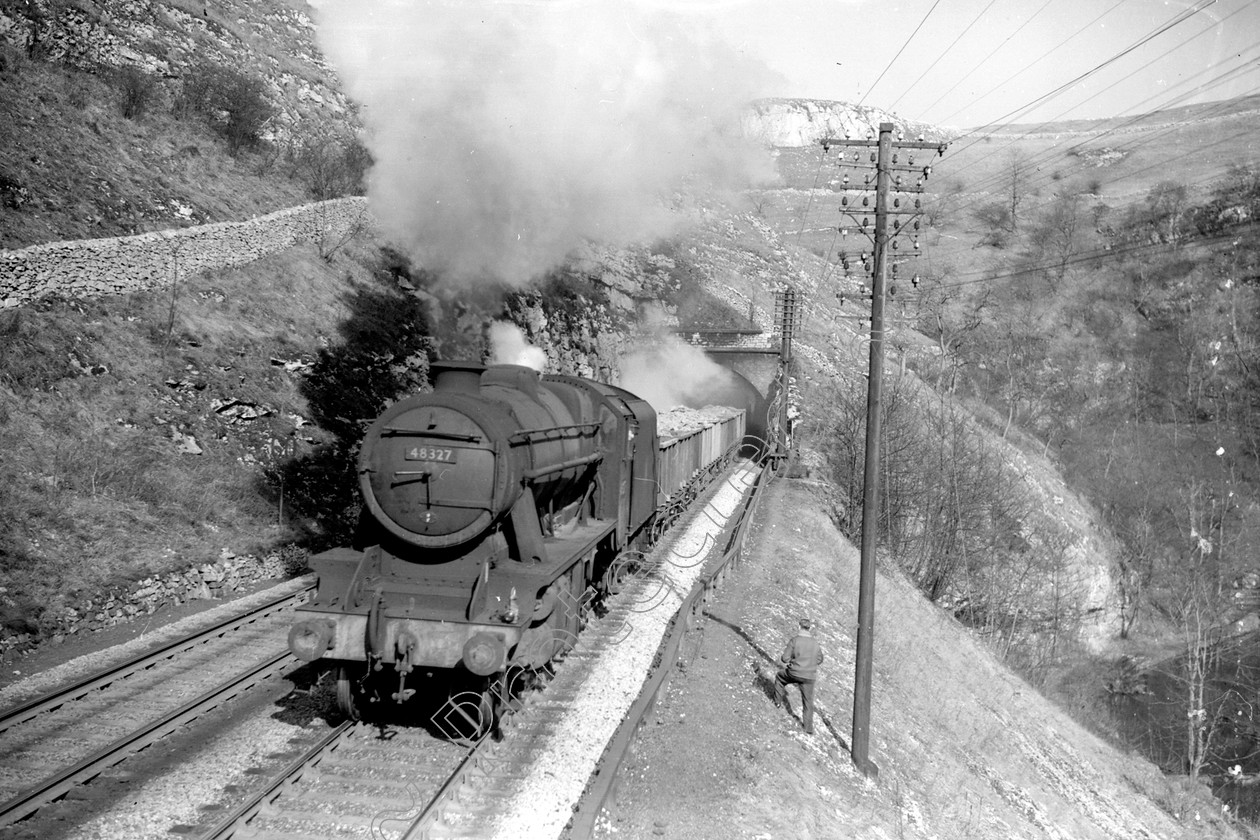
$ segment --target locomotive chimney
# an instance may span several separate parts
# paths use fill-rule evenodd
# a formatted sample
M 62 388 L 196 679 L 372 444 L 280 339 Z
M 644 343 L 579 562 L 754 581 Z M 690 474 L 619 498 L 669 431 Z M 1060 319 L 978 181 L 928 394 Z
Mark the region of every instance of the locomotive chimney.
M 483 364 L 467 361 L 445 361 L 433 363 L 430 367 L 435 392 L 465 393 L 474 394 L 479 393 L 481 375 L 486 369 Z

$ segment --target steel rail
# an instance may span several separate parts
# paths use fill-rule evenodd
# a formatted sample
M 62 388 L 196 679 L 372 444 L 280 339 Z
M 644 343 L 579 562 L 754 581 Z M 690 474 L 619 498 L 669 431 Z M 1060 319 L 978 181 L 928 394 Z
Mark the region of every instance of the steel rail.
M 415 837 L 428 837 L 436 820 L 440 819 L 445 808 L 465 781 L 469 772 L 482 766 L 482 761 L 489 749 L 488 744 L 495 742 L 487 737 L 482 739 L 471 748 L 455 769 L 431 797 L 428 802 L 412 820 L 409 826 L 402 834 L 403 840 Z
M 127 661 L 87 676 L 76 682 L 14 707 L 0 711 L 0 732 L 31 719 L 41 713 L 57 708 L 90 692 L 126 678 L 137 672 L 233 631 L 262 618 L 313 591 L 315 587 L 311 585 L 300 590 L 274 599 L 246 613 L 228 618 L 191 636 L 180 639 L 154 650 L 142 653 Z
M 307 771 L 315 768 L 323 758 L 337 748 L 349 731 L 363 725 L 350 721 L 344 721 L 277 774 L 268 786 L 225 816 L 208 834 L 204 835 L 203 840 L 227 840 L 235 835 L 237 831 L 248 826 L 261 810 L 283 793 L 286 788 L 299 781 Z
M 150 745 L 178 728 L 262 681 L 277 674 L 299 660 L 286 650 L 214 689 L 207 692 L 156 721 L 150 723 L 94 753 L 73 766 L 58 773 L 0 805 L 0 826 L 11 824 L 33 813 L 46 804 L 59 798 L 75 787 L 99 775 L 102 771 Z

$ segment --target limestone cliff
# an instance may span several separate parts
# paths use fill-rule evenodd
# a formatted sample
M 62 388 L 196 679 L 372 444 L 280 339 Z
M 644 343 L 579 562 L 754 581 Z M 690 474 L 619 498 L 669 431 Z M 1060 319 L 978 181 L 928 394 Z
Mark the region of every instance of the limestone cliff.
M 948 140 L 946 132 L 932 125 L 905 120 L 883 109 L 836 101 L 794 98 L 760 99 L 751 105 L 743 119 L 744 134 L 770 146 L 785 147 L 798 147 L 811 145 L 826 137 L 861 139 L 876 134 L 881 122 L 892 122 L 909 137 L 916 138 L 921 135 L 928 140 Z

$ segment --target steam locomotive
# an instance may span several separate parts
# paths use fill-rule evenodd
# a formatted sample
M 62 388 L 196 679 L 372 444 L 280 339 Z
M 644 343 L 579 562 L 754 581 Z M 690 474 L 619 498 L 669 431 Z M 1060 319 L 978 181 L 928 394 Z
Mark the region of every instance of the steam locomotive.
M 364 513 L 356 545 L 317 554 L 310 562 L 319 579 L 316 593 L 300 610 L 289 635 L 289 648 L 300 660 L 336 666 L 338 701 L 346 715 L 357 719 L 366 702 L 404 702 L 436 685 L 473 685 L 484 709 L 503 694 L 507 674 L 542 668 L 574 644 L 590 593 L 614 588 L 619 554 L 645 545 L 693 476 L 719 464 L 743 442 L 746 412 L 729 408 L 715 423 L 663 442 L 658 437 L 657 414 L 649 404 L 620 388 L 573 376 L 541 375 L 526 366 L 434 363 L 434 391 L 409 397 L 388 408 L 366 432 L 358 462 Z M 435 673 L 447 677 L 426 684 Z

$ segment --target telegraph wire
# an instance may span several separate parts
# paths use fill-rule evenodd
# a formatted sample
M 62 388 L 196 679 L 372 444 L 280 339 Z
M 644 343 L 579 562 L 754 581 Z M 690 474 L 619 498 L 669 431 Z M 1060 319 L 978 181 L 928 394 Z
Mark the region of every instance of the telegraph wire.
M 1126 247 L 1096 249 L 1076 255 L 1064 263 L 1030 266 L 991 275 L 992 269 L 958 272 L 954 277 L 963 279 L 950 283 L 950 287 L 976 284 L 1014 278 L 1057 268 L 1061 265 L 1072 266 L 1115 258 L 1120 258 L 1138 253 L 1173 248 L 1174 244 L 1180 246 L 1205 246 L 1232 239 L 1249 228 L 1256 228 L 1260 222 L 1248 221 L 1230 227 L 1216 235 L 1187 237 L 1175 243 L 1140 243 Z
M 1119 82 L 1127 79 L 1196 39 L 1218 28 L 1219 24 L 1213 24 L 1190 38 L 1170 48 L 1120 79 Z M 1082 102 L 1074 105 L 1052 118 L 1030 126 L 1021 136 L 1027 136 L 1043 128 L 1046 123 L 1052 123 L 1061 118 L 1073 109 L 1102 95 L 1115 86 L 1113 83 Z M 1175 106 L 1187 97 L 1222 83 L 1235 71 L 1228 71 L 1208 84 L 1202 85 L 1186 94 L 1182 94 L 1169 100 L 1158 107 L 1164 109 Z M 1132 107 L 1140 107 L 1153 100 L 1168 94 L 1196 78 L 1212 71 L 1212 67 L 1208 67 L 1174 85 L 1172 88 L 1152 94 Z M 1106 134 L 1124 127 L 1149 115 L 1150 111 L 1145 111 L 1134 116 L 1132 120 L 1109 129 Z M 1219 22 L 1222 24 L 1231 17 L 1244 11 L 1248 8 L 1241 7 Z M 1250 50 L 1256 50 L 1254 45 Z
M 927 112 L 981 68 L 985 63 L 1014 37 L 1026 27 L 1046 9 L 1055 0 L 1047 0 L 1040 8 L 978 63 L 973 66 L 965 75 L 954 84 L 953 88 L 946 90 L 934 101 L 923 109 L 923 112 Z
M 1027 104 L 988 124 L 971 130 L 954 141 L 977 135 L 982 128 L 1006 122 L 1012 115 L 1025 112 L 1053 98 L 1082 80 L 1092 75 L 1188 19 L 1195 14 L 1218 0 L 1203 0 L 1195 6 L 1176 15 L 1165 23 L 1149 32 L 1129 46 L 1082 74 Z M 957 151 L 966 151 L 981 141 L 977 139 Z M 966 171 L 967 167 L 960 171 Z
M 1104 68 L 1112 64 L 1140 47 L 1145 45 L 1155 38 L 1169 31 L 1189 19 L 1194 15 L 1210 6 L 1215 4 L 1216 0 L 1203 0 L 1194 6 L 1175 15 L 1165 23 L 1153 29 L 1129 46 L 1067 83 L 1056 88 L 1036 99 L 1026 105 L 1016 109 L 1003 117 L 986 124 L 977 129 L 973 129 L 962 135 L 959 139 L 964 139 L 976 135 L 981 129 L 993 126 L 998 126 L 1002 124 L 1011 124 L 1006 120 L 1013 115 L 1024 113 L 1030 110 L 1038 105 L 1051 100 L 1079 82 L 1095 74 Z M 1217 78 L 1212 80 L 1208 83 L 1200 86 L 1172 100 L 1173 103 L 1186 99 L 1198 93 L 1222 83 L 1226 80 L 1233 77 L 1249 71 L 1251 68 L 1245 65 L 1231 69 Z M 876 80 L 876 81 L 867 92 L 868 95 L 882 79 L 892 65 L 902 53 L 924 24 L 933 11 L 939 3 L 939 0 L 936 2 L 920 22 L 919 26 L 915 30 L 908 39 L 889 64 Z M 1100 136 L 1117 131 L 1126 126 L 1140 120 L 1145 117 L 1149 116 L 1149 114 L 1140 114 L 1135 116 L 1132 120 L 1107 130 L 1104 134 Z M 1120 0 L 1105 12 L 1094 19 L 1085 28 L 1091 26 L 1100 19 L 1108 14 L 1122 3 L 1128 0 Z M 1084 30 L 1082 29 L 1061 43 L 1045 55 L 1048 55 L 1060 48 L 1078 35 Z M 1045 270 L 1045 268 L 1036 268 L 1024 269 L 1010 276 L 1014 276 L 1036 270 Z M 1125 249 L 1119 252 L 1113 251 L 1104 251 L 1100 254 L 1105 255 L 1110 253 L 1121 254 L 1137 249 Z M 1166 55 L 1173 50 L 1184 46 L 1189 41 L 1184 41 L 1161 55 Z M 1219 23 L 1192 37 L 1197 38 L 1206 32 L 1219 27 Z M 1048 0 L 1033 16 L 1034 17 L 1046 8 L 1052 0 Z M 977 281 L 966 281 L 969 282 L 983 282 L 992 279 L 1000 279 L 1000 276 L 989 278 L 983 278 Z M 1081 259 L 1098 259 L 1099 255 L 1089 255 Z M 1177 84 L 1174 88 L 1186 83 L 1189 80 L 1185 80 Z M 1008 41 L 1018 33 L 1019 29 L 1014 33 L 1008 37 Z M 1090 138 L 1090 141 L 1097 141 L 1098 135 Z M 864 102 L 866 97 L 864 96 L 858 104 L 860 105 Z M 1169 126 L 1167 130 L 1173 130 L 1177 126 Z M 1241 9 L 1228 16 L 1231 17 L 1241 11 Z M 1167 90 L 1156 95 L 1163 95 L 1169 92 Z M 1031 22 L 1032 18 L 1025 22 L 1024 26 Z M 1144 101 L 1155 98 L 1155 94 Z M 1148 62 L 1142 69 L 1154 62 Z M 919 78 L 921 79 L 928 72 L 926 71 Z M 1137 173 L 1132 173 L 1124 177 L 1129 177 Z M 1127 78 L 1134 74 L 1131 73 L 1123 78 Z M 1083 146 L 1085 141 L 1084 141 L 1076 147 Z M 829 270 L 826 276 L 830 276 L 831 271 Z M 1073 263 L 1074 264 L 1081 260 L 1074 260 Z M 961 37 L 959 35 L 959 39 L 955 39 L 955 44 Z M 1010 78 L 1013 78 L 1020 74 L 1018 73 Z M 830 261 L 826 260 L 826 261 L 830 267 Z M 1168 103 L 1163 106 L 1168 108 Z M 811 201 L 812 199 L 812 189 L 811 191 Z M 1042 58 L 1047 57 L 1043 54 Z M 934 67 L 936 62 L 932 63 Z M 1200 73 L 1191 79 L 1197 77 Z M 993 5 L 992 1 L 989 6 Z M 971 145 L 975 145 L 974 141 Z M 1021 25 L 1020 29 L 1024 28 Z M 941 60 L 938 57 L 937 61 Z M 1038 58 L 1038 61 L 1043 60 Z M 937 102 L 941 101 L 938 98 Z M 964 148 L 971 148 L 969 146 Z M 998 46 L 999 50 L 1001 45 Z M 1006 81 L 1009 81 L 1009 77 Z M 802 231 L 804 225 L 803 222 Z M 1006 82 L 1001 83 L 1005 84 Z M 1094 97 L 1089 98 L 1093 99 Z
M 1158 112 L 1144 112 L 1098 133 L 1087 137 L 1057 152 L 1060 147 L 1057 143 L 1024 161 L 1027 166 L 1039 168 L 1057 157 L 1066 157 L 1136 124 Z M 1150 145 L 1184 127 L 1184 123 L 1170 123 L 1162 126 L 1152 126 L 1140 140 L 1128 144 L 1128 150 L 1132 152 Z M 1203 91 L 1229 80 L 1252 68 L 1242 67 L 1227 71 L 1210 83 L 1187 92 L 1164 104 L 1164 108 L 1176 107 L 1179 103 Z M 1219 116 L 1227 116 L 1232 106 L 1232 100 L 1223 100 L 1207 106 L 1197 119 L 1209 119 Z M 972 192 L 986 192 L 1003 183 L 1004 177 L 997 175 L 991 175 L 970 187 Z M 1112 184 L 1121 181 L 1182 155 L 1175 151 L 1173 156 L 1165 158 L 1139 170 L 1109 179 Z M 1031 178 L 1024 184 L 1027 189 L 1036 189 L 1055 180 L 1052 175 Z M 1217 140 L 1210 144 L 1197 150 L 1201 152 L 1248 132 L 1244 130 L 1239 134 Z M 972 163 L 951 174 L 955 176 L 977 164 Z M 1016 144 L 1014 140 L 1002 148 L 1009 148 Z
M 1025 65 L 1020 69 L 979 97 L 970 101 L 965 105 L 944 118 L 941 122 L 947 122 L 962 111 L 982 101 L 996 91 L 1002 88 L 1012 80 L 1027 72 L 1040 62 L 1072 41 L 1128 0 L 1118 0 L 1113 5 L 1055 46 L 1033 61 Z M 1003 121 L 1005 116 L 998 120 L 981 126 L 981 128 Z
M 904 51 L 926 22 L 942 0 L 934 0 L 932 5 L 911 34 L 875 80 L 868 88 L 866 92 L 859 100 L 856 106 L 860 107 L 871 92 L 878 84 Z
M 992 267 L 955 273 L 954 278 L 962 278 L 948 284 L 949 288 L 1000 281 L 1060 268 L 1117 259 L 1140 253 L 1164 250 L 1182 246 L 1204 246 L 1233 239 L 1245 232 L 1260 226 L 1260 220 L 1237 223 L 1224 229 L 1220 233 L 1208 235 L 1188 235 L 1174 243 L 1136 243 L 1128 246 L 1095 248 L 1075 255 L 1066 261 L 1049 264 L 1038 264 L 1005 271 Z M 836 265 L 826 258 L 829 268 L 826 279 L 830 277 Z M 832 244 L 827 253 L 829 258 L 837 237 L 833 234 Z M 1221 170 L 1220 177 L 1228 176 L 1229 170 Z M 1217 183 L 1221 179 L 1215 178 L 1206 183 Z
M 1024 165 L 1038 169 L 1058 157 L 1065 158 L 1116 133 L 1137 124 L 1157 112 L 1144 112 L 1097 133 L 1084 138 L 1060 150 L 1060 144 L 1055 144 L 1025 160 Z M 1143 148 L 1184 127 L 1183 123 L 1171 123 L 1163 126 L 1152 126 L 1140 140 L 1129 143 L 1127 147 L 1130 152 Z M 1185 93 L 1165 104 L 1164 108 L 1175 107 L 1181 102 L 1202 91 L 1229 80 L 1247 68 L 1234 68 L 1206 85 Z M 1232 106 L 1231 100 L 1223 100 L 1208 106 L 1196 119 L 1210 119 L 1217 116 L 1226 116 Z M 1005 179 L 1000 175 L 990 175 L 970 187 L 969 192 L 986 192 L 1002 184 Z M 1049 176 L 1032 177 L 1024 184 L 1027 189 L 1036 189 L 1055 180 L 1053 173 Z M 1113 178 L 1111 182 L 1120 181 L 1179 156 L 1181 152 L 1175 152 L 1173 157 L 1166 158 L 1140 170 Z M 978 164 L 973 162 L 951 173 L 954 178 Z M 993 153 L 1013 147 L 1018 140 L 1013 140 Z M 1224 140 L 1218 140 L 1198 151 L 1221 144 Z M 1077 170 L 1083 170 L 1083 165 L 1078 165 Z
M 1116 184 L 1133 178 L 1140 174 L 1165 165 L 1171 161 L 1184 156 L 1183 152 L 1174 150 L 1172 154 L 1157 160 L 1143 167 L 1107 178 L 1107 184 Z M 1142 149 L 1185 126 L 1173 124 L 1151 129 L 1151 134 L 1140 142 L 1131 144 L 1128 148 L 1129 152 Z M 1207 144 L 1196 148 L 1194 153 L 1201 154 L 1209 150 L 1255 133 L 1253 129 L 1244 128 L 1234 133 L 1219 138 Z M 1198 119 L 1209 119 L 1228 116 L 1232 103 L 1227 100 L 1213 107 L 1199 116 Z M 1045 177 L 1031 179 L 1028 185 L 1035 189 L 1050 183 Z M 1065 155 L 1080 150 L 1087 144 L 1083 141 L 1065 151 Z
M 896 98 L 887 108 L 889 112 L 893 111 L 901 100 L 907 93 L 915 88 L 918 84 L 980 20 L 998 0 L 991 0 L 988 4 L 967 26 L 908 87 L 905 92 Z
M 810 188 L 806 207 L 802 214 L 801 224 L 796 237 L 798 244 L 802 236 L 805 228 L 808 215 L 812 206 L 813 196 L 818 184 L 824 159 L 827 155 L 827 151 L 824 147 L 819 157 L 819 162 L 814 177 L 813 184 Z
M 1208 145 L 1201 147 L 1196 151 L 1202 152 L 1221 145 L 1225 145 L 1243 137 L 1254 136 L 1255 130 L 1245 128 L 1235 133 L 1221 138 Z M 1164 158 L 1142 168 L 1134 170 L 1112 179 L 1109 183 L 1119 183 L 1132 178 L 1139 174 L 1165 165 L 1171 158 Z M 1207 182 L 1209 184 L 1229 173 L 1226 169 L 1218 178 Z M 1255 160 L 1249 163 L 1255 164 Z
M 1171 98 L 1159 105 L 1158 110 L 1176 107 L 1187 99 L 1256 69 L 1256 64 L 1249 59 L 1243 65 L 1225 71 L 1216 77 L 1190 90 Z M 1065 149 L 1061 154 L 1066 155 L 1077 149 L 1120 131 L 1152 115 L 1156 110 L 1139 113 Z M 1171 93 L 1178 88 L 1211 71 L 1214 68 L 1206 68 L 1168 89 L 1152 95 L 1132 107 L 1140 107 L 1153 100 Z M 1016 144 L 1020 139 L 1044 129 L 1045 125 L 1063 116 L 1065 111 L 1045 123 L 1033 125 L 999 149 L 995 150 L 993 154 Z M 1047 162 L 1055 157 L 1054 150 L 1060 147 L 1057 143 L 1030 158 L 1028 163 L 1035 166 L 1040 162 Z M 1189 42 L 1192 38 L 1170 49 L 1151 61 L 1124 77 L 1126 79 Z M 1154 129 L 1158 134 L 1145 138 L 1133 147 L 1151 142 L 1166 131 Z M 979 184 L 984 185 L 1001 181 L 997 176 L 990 176 Z M 1196 38 L 1215 29 L 1215 25 L 1194 36 Z M 1101 90 L 1085 102 L 1105 93 L 1111 87 Z M 971 163 L 956 172 L 963 172 L 977 164 Z M 1259 44 L 1247 51 L 1253 52 L 1260 48 Z M 1176 125 L 1169 125 L 1166 130 L 1175 130 Z M 1233 13 L 1243 11 L 1245 7 Z
M 1209 6 L 1215 4 L 1218 0 L 1202 0 L 1198 4 L 1176 15 L 1168 21 L 1152 30 L 1127 47 L 1074 78 L 1064 83 L 1027 104 L 1015 109 L 994 121 L 973 129 L 956 138 L 955 142 L 975 135 L 982 129 L 1002 124 L 1010 124 L 1014 116 L 1028 111 L 1050 100 L 1129 54 L 1157 37 L 1174 28 Z

